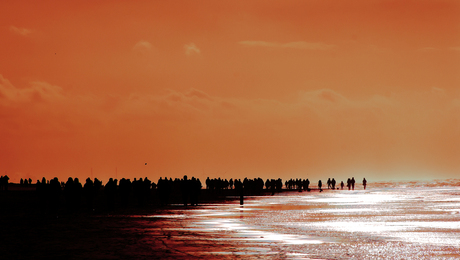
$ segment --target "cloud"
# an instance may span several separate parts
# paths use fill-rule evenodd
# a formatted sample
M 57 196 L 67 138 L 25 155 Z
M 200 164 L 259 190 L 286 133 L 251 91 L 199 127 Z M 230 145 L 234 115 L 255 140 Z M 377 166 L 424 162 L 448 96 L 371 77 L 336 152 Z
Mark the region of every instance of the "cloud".
M 446 93 L 444 89 L 435 87 L 432 87 L 431 92 L 436 95 L 443 97 L 446 96 Z
M 210 100 L 210 101 L 213 100 L 210 95 L 202 91 L 195 89 L 192 88 L 192 89 L 185 94 L 188 97 L 196 97 L 198 98 Z
M 146 54 L 152 50 L 152 44 L 147 41 L 140 41 L 136 43 L 133 48 L 133 51 L 139 54 L 145 55 Z
M 7 105 L 19 102 L 44 101 L 51 101 L 62 100 L 64 97 L 62 93 L 62 88 L 50 84 L 46 82 L 36 81 L 30 83 L 30 87 L 20 89 L 11 84 L 11 82 L 6 79 L 0 74 L 0 104 Z
M 31 30 L 24 28 L 19 28 L 14 26 L 10 26 L 10 28 L 9 28 L 11 32 L 18 34 L 22 36 L 28 36 L 31 32 Z
M 62 93 L 63 91 L 61 87 L 50 84 L 46 82 L 38 81 L 34 81 L 36 82 L 31 82 L 31 87 L 25 90 L 26 91 L 32 96 L 39 99 L 39 100 L 54 101 L 61 100 L 65 97 Z
M 304 174 L 317 178 L 334 173 L 337 177 L 363 170 L 377 174 L 413 163 L 417 166 L 429 168 L 450 167 L 457 172 L 460 123 L 460 102 L 458 97 L 452 97 L 447 90 L 437 87 L 423 91 L 401 92 L 390 95 L 353 99 L 336 90 L 330 89 L 319 89 L 300 93 L 294 98 L 282 101 L 271 99 L 226 97 L 212 94 L 195 88 L 182 91 L 171 90 L 161 95 L 151 95 L 144 93 L 133 93 L 127 96 L 114 95 L 96 96 L 67 96 L 62 88 L 40 81 L 30 82 L 27 88 L 17 88 L 0 74 L 0 105 L 16 104 L 0 108 L 0 125 L 9 126 L 0 128 L 0 133 L 6 141 L 4 154 L 21 154 L 22 149 L 28 149 L 27 160 L 34 161 L 36 165 L 55 165 L 57 160 L 62 162 L 62 168 L 54 172 L 68 172 L 67 164 L 82 165 L 79 170 L 92 167 L 102 160 L 103 164 L 118 165 L 119 169 L 131 169 L 139 159 L 148 157 L 157 172 L 172 176 L 185 172 L 200 175 L 204 166 L 208 172 L 229 171 L 225 178 L 236 177 L 246 174 L 273 177 L 282 173 L 295 176 Z M 69 171 L 74 174 L 83 174 L 76 171 Z M 6 158 L 1 163 L 8 163 Z M 50 102 L 60 100 L 66 102 Z
M 316 91 L 314 92 L 319 99 L 335 103 L 338 102 L 343 102 L 347 100 L 347 99 L 338 93 L 334 91 L 327 89 L 321 89 L 323 90 Z
M 201 52 L 201 51 L 194 43 L 184 44 L 185 54 L 188 56 L 190 56 L 194 54 L 200 54 Z
M 313 50 L 327 50 L 332 49 L 336 46 L 319 42 L 315 43 L 301 41 L 284 43 L 271 42 L 261 41 L 240 41 L 239 44 L 247 46 L 256 47 L 277 48 L 290 48 L 294 49 Z
M 10 101 L 14 101 L 16 99 L 17 93 L 17 89 L 6 79 L 0 74 L 0 101 L 3 103 Z

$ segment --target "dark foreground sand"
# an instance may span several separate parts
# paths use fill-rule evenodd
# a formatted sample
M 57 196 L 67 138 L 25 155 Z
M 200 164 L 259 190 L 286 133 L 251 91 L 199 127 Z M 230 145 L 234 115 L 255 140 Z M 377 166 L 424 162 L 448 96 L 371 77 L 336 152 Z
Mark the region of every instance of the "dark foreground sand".
M 153 230 L 163 230 L 161 221 L 157 218 L 132 218 L 131 215 L 141 215 L 168 214 L 169 208 L 160 208 L 152 203 L 141 207 L 135 205 L 110 209 L 102 207 L 93 211 L 83 207 L 77 210 L 66 208 L 63 203 L 58 209 L 51 209 L 43 205 L 32 190 L 12 190 L 0 193 L 0 259 L 169 259 L 189 259 L 198 258 L 199 253 L 210 247 L 220 247 L 226 252 L 225 247 L 232 246 L 224 241 L 217 243 L 195 245 L 193 241 L 176 239 L 181 236 L 194 237 L 193 231 L 187 231 L 187 234 L 167 231 L 150 232 Z M 226 202 L 240 204 L 236 196 Z M 228 255 L 229 259 L 236 256 Z M 204 193 L 203 196 L 212 197 Z M 220 259 L 228 256 L 219 256 Z

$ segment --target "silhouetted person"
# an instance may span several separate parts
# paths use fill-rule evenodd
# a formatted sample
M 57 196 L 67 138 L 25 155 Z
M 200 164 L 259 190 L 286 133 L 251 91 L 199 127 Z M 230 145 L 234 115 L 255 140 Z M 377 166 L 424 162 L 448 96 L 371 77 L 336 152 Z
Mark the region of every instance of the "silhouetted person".
M 347 185 L 349 191 L 351 188 L 351 180 L 349 177 L 347 180 Z
M 235 178 L 234 183 L 235 191 L 236 189 L 239 194 L 240 198 L 240 205 L 243 205 L 244 203 L 244 194 L 243 185 L 240 179 L 236 179 Z
M 100 191 L 102 187 L 102 181 L 101 181 L 96 178 L 94 180 L 94 197 L 97 197 L 98 196 Z
M 211 181 L 209 177 L 207 177 L 206 181 L 205 179 L 206 189 L 210 189 Z
M 47 186 L 46 190 L 48 198 L 47 199 L 49 202 L 50 207 L 52 211 L 56 211 L 58 209 L 59 205 L 59 199 L 61 195 L 62 191 L 60 183 L 57 177 L 56 177 L 51 180 L 50 181 L 49 185 L 45 183 L 44 183 L 40 185 Z
M 157 184 L 157 189 L 159 194 L 160 202 L 161 206 L 165 206 L 169 204 L 169 194 L 171 189 L 172 181 L 168 180 L 167 178 L 163 179 L 160 177 Z
M 362 182 L 364 189 L 366 189 L 367 181 L 364 177 Z
M 69 177 L 66 183 L 65 182 L 64 190 L 64 194 L 66 201 L 67 205 L 69 208 L 73 206 L 73 198 L 74 186 L 74 181 L 72 177 Z
M 142 204 L 147 203 L 148 203 L 150 198 L 151 192 L 151 186 L 152 182 L 146 177 L 144 179 L 143 186 L 142 191 L 143 189 L 142 200 Z
M 270 182 L 269 186 L 270 186 L 272 197 L 275 193 L 275 191 L 277 184 L 276 186 L 276 182 L 273 178 Z
M 184 175 L 184 176 L 180 183 L 180 188 L 182 196 L 183 203 L 185 207 L 187 206 L 189 194 L 190 192 L 190 184 L 187 175 Z
M 279 193 L 280 192 L 282 191 L 283 183 L 282 179 L 280 178 L 279 178 L 275 181 L 276 189 Z
M 318 182 L 318 187 L 321 193 L 322 189 L 322 182 L 320 179 Z
M 130 179 L 121 178 L 119 185 L 118 189 L 119 188 L 120 201 L 123 206 L 129 205 L 128 204 L 131 193 L 132 187 L 133 186 L 130 180 Z M 135 181 L 136 183 L 136 178 Z
M 139 205 L 143 204 L 142 203 L 142 190 L 143 180 L 141 177 L 138 181 L 137 178 L 134 178 L 133 182 L 132 183 L 132 188 L 134 197 Z M 120 186 L 122 186 L 121 184 L 121 180 L 120 182 Z M 123 187 L 119 187 L 120 189 Z
M 107 206 L 111 209 L 115 206 L 115 198 L 117 186 L 116 181 L 112 179 L 114 178 L 110 178 L 108 182 L 106 184 L 104 188 L 104 190 L 106 197 L 107 202 Z
M 191 185 L 190 190 L 190 201 L 192 206 L 197 206 L 198 204 L 198 198 L 200 194 L 202 186 L 201 182 L 199 179 L 199 178 L 192 177 L 190 184 Z
M 331 183 L 332 189 L 336 190 L 335 189 L 336 183 L 336 180 L 333 178 L 332 177 Z
M 93 181 L 89 178 L 87 178 L 84 186 L 83 187 L 83 191 L 85 199 L 85 202 L 88 209 L 91 210 L 93 209 L 94 191 L 94 185 Z
M 2 188 L 0 190 L 4 189 L 2 190 L 7 191 L 8 189 L 8 184 L 9 178 L 6 174 L 4 177 L 3 175 L 0 179 L 0 184 L 2 185 L 0 185 Z
M 351 180 L 352 190 L 354 190 L 355 184 L 355 180 L 353 176 Z
M 78 209 L 80 205 L 81 197 L 83 189 L 83 187 L 78 178 L 75 178 L 74 180 L 72 192 L 72 206 L 74 210 Z
M 340 185 L 342 190 L 343 190 L 344 186 L 344 182 L 342 180 Z

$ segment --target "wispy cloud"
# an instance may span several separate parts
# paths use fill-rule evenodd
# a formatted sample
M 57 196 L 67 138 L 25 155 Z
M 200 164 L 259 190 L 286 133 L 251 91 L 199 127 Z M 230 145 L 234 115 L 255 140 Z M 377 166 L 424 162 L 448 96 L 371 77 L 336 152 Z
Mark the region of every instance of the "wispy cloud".
M 277 48 L 290 48 L 294 49 L 313 50 L 327 50 L 332 49 L 336 46 L 335 45 L 322 43 L 320 42 L 308 42 L 302 41 L 283 43 L 274 42 L 258 41 L 240 41 L 239 44 L 247 46 L 256 47 Z
M 185 54 L 188 56 L 195 54 L 200 54 L 201 52 L 201 51 L 194 43 L 184 44 Z
M 341 171 L 344 178 L 348 172 L 356 172 L 357 165 L 363 165 L 371 170 L 384 172 L 399 167 L 400 161 L 410 163 L 416 159 L 429 164 L 420 163 L 421 167 L 430 167 L 431 163 L 449 164 L 455 174 L 458 168 L 458 150 L 445 148 L 445 143 L 457 148 L 460 141 L 458 136 L 460 104 L 458 97 L 452 97 L 447 90 L 437 87 L 423 91 L 394 93 L 390 96 L 374 96 L 356 100 L 332 89 L 319 89 L 300 93 L 294 98 L 283 101 L 269 99 L 224 97 L 193 88 L 185 91 L 170 90 L 162 95 L 142 93 L 133 93 L 127 96 L 107 95 L 73 96 L 57 86 L 44 82 L 32 82 L 26 87 L 17 87 L 0 75 L 0 126 L 0 136 L 9 141 L 4 152 L 15 151 L 16 144 L 27 142 L 27 146 L 41 148 L 31 151 L 30 156 L 40 158 L 40 163 L 54 164 L 56 153 L 65 153 L 70 156 L 63 161 L 78 164 L 102 159 L 128 167 L 148 154 L 157 161 L 158 171 L 171 174 L 192 169 L 199 169 L 206 164 L 210 171 L 225 168 L 234 169 L 233 173 L 250 169 L 260 169 L 254 174 L 304 171 L 311 169 L 315 178 L 326 172 Z M 118 160 L 127 156 L 128 161 Z M 41 149 L 44 143 L 48 149 Z M 320 172 L 317 176 L 313 171 Z
M 19 28 L 15 26 L 10 26 L 10 28 L 9 28 L 11 32 L 18 34 L 22 36 L 28 36 L 31 32 L 31 30 L 24 28 Z
M 62 88 L 50 84 L 46 82 L 39 81 L 31 82 L 30 84 L 31 86 L 27 88 L 17 88 L 1 75 L 0 76 L 0 104 L 5 105 L 17 102 L 44 101 L 51 101 L 60 100 L 64 97 L 62 94 Z
M 151 51 L 152 49 L 153 48 L 151 43 L 147 41 L 143 41 L 143 40 L 136 43 L 133 48 L 133 51 L 139 54 L 145 54 Z

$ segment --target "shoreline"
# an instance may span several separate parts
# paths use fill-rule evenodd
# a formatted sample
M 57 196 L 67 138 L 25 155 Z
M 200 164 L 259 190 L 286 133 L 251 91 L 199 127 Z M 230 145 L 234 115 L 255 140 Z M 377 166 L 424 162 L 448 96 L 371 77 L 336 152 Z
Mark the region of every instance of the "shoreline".
M 236 190 L 223 190 L 219 192 L 203 189 L 200 195 L 200 202 L 198 206 L 184 206 L 178 202 L 164 207 L 159 206 L 156 194 L 152 194 L 151 200 L 144 205 L 139 205 L 132 200 L 133 204 L 123 205 L 118 203 L 112 208 L 108 208 L 104 203 L 105 197 L 101 196 L 95 203 L 95 208 L 90 210 L 83 204 L 77 209 L 67 207 L 64 196 L 60 196 L 58 208 L 43 204 L 43 201 L 32 187 L 25 187 L 13 184 L 8 191 L 0 191 L 0 224 L 2 228 L 0 235 L 0 246 L 1 258 L 10 259 L 152 259 L 190 259 L 190 255 L 182 253 L 188 251 L 181 248 L 172 248 L 167 242 L 169 238 L 162 233 L 155 233 L 156 240 L 147 236 L 144 229 L 140 228 L 139 223 L 154 229 L 168 229 L 158 218 L 137 218 L 133 221 L 133 216 L 143 216 L 163 214 L 168 214 L 182 210 L 196 209 L 203 205 L 215 203 L 232 203 L 239 206 L 239 197 Z M 303 194 L 308 191 L 284 190 L 276 192 L 274 196 L 284 194 Z M 272 191 L 265 191 L 260 194 L 244 196 L 246 197 L 263 196 L 271 196 Z M 174 200 L 181 198 L 180 194 L 176 194 Z M 310 192 L 320 192 L 316 188 Z
M 128 201 L 123 201 L 119 197 L 111 208 L 107 204 L 107 198 L 102 190 L 94 200 L 92 207 L 87 207 L 84 196 L 81 196 L 79 205 L 73 209 L 69 208 L 65 196 L 61 193 L 57 199 L 52 203 L 49 198 L 40 197 L 36 188 L 35 184 L 25 185 L 10 183 L 7 191 L 0 191 L 0 216 L 28 214 L 55 214 L 59 215 L 66 214 L 82 214 L 89 213 L 92 215 L 122 212 L 126 214 L 127 211 L 131 210 L 135 212 L 142 211 L 154 211 L 179 207 L 186 208 L 193 208 L 197 206 L 191 206 L 189 201 L 187 206 L 183 206 L 183 199 L 180 193 L 171 194 L 168 205 L 162 206 L 159 199 L 159 195 L 157 190 L 152 190 L 145 202 L 140 202 L 131 195 Z M 239 191 L 232 189 L 215 190 L 201 189 L 199 196 L 198 205 L 223 202 L 227 203 L 232 202 L 239 205 L 240 196 Z M 280 195 L 288 193 L 295 194 L 301 194 L 311 192 L 320 192 L 318 188 L 308 190 L 286 189 L 277 190 L 274 192 L 270 190 L 263 190 L 262 192 L 245 194 L 244 199 L 251 197 Z M 322 191 L 334 191 L 330 189 L 322 189 Z

